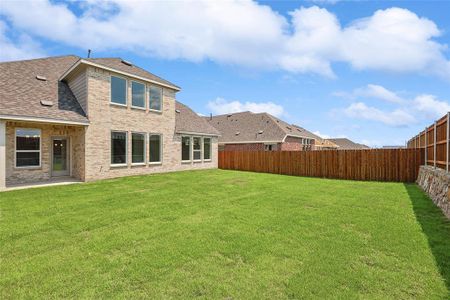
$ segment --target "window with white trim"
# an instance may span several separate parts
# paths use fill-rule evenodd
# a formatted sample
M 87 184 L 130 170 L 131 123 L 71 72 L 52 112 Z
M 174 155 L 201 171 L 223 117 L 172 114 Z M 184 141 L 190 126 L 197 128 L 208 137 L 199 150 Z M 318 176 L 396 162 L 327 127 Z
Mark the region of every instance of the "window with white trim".
M 162 88 L 158 87 L 159 86 L 150 85 L 149 88 L 149 108 L 150 110 L 161 111 L 162 109 Z
M 191 159 L 191 138 L 188 136 L 183 136 L 182 139 L 182 146 L 181 144 L 182 150 L 181 148 L 182 156 L 182 161 L 190 161 Z
M 193 137 L 193 141 L 192 145 L 193 149 L 193 160 L 196 161 L 200 161 L 202 157 L 201 141 L 201 137 Z
M 111 164 L 114 165 L 126 165 L 127 163 L 127 132 L 121 131 L 112 131 L 111 134 Z
M 127 82 L 124 78 L 113 76 L 111 76 L 111 100 L 110 98 L 111 103 L 113 103 L 123 105 L 127 105 Z
M 132 106 L 134 107 L 145 108 L 145 85 L 141 83 L 134 81 L 131 82 L 132 96 Z
M 265 144 L 264 146 L 264 150 L 267 151 L 273 151 L 277 150 L 276 144 Z
M 16 157 L 16 167 L 39 167 L 41 164 L 41 129 L 16 129 L 15 155 Z
M 149 162 L 152 163 L 161 163 L 162 161 L 162 136 L 159 134 L 150 134 L 149 139 Z
M 211 160 L 211 149 L 212 151 L 211 142 L 211 138 L 207 137 L 206 136 L 203 140 L 203 146 L 204 156 L 204 160 Z
M 135 164 L 141 164 L 145 163 L 145 157 L 146 147 L 145 138 L 145 134 L 139 133 L 132 133 L 132 163 Z

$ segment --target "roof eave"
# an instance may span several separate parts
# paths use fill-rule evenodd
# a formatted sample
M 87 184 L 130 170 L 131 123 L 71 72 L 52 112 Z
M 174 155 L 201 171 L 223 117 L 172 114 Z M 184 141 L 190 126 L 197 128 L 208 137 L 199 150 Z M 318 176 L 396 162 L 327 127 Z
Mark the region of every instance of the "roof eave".
M 70 74 L 82 64 L 88 65 L 94 67 L 100 68 L 109 71 L 133 78 L 147 82 L 159 85 L 168 88 L 172 89 L 176 91 L 181 91 L 181 88 L 177 86 L 173 85 L 166 84 L 153 80 L 139 76 L 131 74 L 132 73 L 125 72 L 112 68 L 99 64 L 94 63 L 83 59 L 80 59 L 59 78 L 60 81 L 66 79 L 69 74 Z
M 179 134 L 197 135 L 206 136 L 214 136 L 218 137 L 222 136 L 220 134 L 208 133 L 204 133 L 191 131 L 177 130 L 176 133 Z
M 89 121 L 83 122 L 85 121 L 77 121 L 65 120 L 48 118 L 44 118 L 29 116 L 7 115 L 1 114 L 0 116 L 0 120 L 15 121 L 33 122 L 42 123 L 60 124 L 65 125 L 87 126 L 91 123 Z

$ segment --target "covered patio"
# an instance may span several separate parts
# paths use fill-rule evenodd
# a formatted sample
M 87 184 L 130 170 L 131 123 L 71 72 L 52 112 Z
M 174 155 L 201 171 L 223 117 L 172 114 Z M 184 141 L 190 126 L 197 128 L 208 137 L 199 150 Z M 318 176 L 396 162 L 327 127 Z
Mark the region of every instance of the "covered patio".
M 84 140 L 85 124 L 77 124 L 56 120 L 45 120 L 17 118 L 9 117 L 8 119 L 0 117 L 0 190 L 7 190 L 46 185 L 65 184 L 84 181 Z

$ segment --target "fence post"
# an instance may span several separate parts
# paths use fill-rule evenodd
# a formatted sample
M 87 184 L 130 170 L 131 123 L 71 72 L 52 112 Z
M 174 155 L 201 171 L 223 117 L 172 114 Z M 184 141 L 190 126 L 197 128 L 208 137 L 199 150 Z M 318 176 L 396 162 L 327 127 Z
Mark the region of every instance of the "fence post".
M 434 125 L 434 145 L 433 152 L 434 164 L 434 168 L 436 168 L 436 150 L 437 146 L 436 142 L 437 136 L 437 120 Z
M 448 112 L 447 115 L 447 129 L 446 134 L 447 132 L 446 141 L 446 171 L 449 172 L 449 154 L 450 150 L 449 148 L 450 132 L 449 134 L 450 128 L 450 112 Z
M 421 148 L 421 134 L 419 131 L 419 148 Z
M 427 166 L 428 148 L 428 144 L 427 131 L 428 128 L 426 126 L 425 131 L 425 166 Z

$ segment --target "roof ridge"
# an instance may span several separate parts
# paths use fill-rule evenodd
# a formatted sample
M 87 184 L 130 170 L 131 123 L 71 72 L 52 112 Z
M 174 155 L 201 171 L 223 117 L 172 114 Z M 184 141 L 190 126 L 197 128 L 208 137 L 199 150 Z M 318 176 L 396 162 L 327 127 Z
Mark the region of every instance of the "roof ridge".
M 245 113 L 256 114 L 250 111 L 244 111 L 242 112 L 233 112 L 222 114 L 215 115 L 211 116 L 214 118 L 214 117 L 218 117 L 230 115 L 237 114 L 243 114 Z
M 74 57 L 80 59 L 82 58 L 77 55 L 71 54 L 67 55 L 52 56 L 37 58 L 21 60 L 6 61 L 0 62 L 0 64 L 8 63 L 25 62 L 40 60 L 44 60 L 51 59 L 67 57 Z

